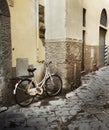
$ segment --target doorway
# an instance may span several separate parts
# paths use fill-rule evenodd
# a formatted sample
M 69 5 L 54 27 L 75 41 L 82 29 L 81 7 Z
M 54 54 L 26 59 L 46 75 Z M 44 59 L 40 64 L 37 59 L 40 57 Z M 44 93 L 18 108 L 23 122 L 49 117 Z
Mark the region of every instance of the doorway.
M 11 75 L 10 72 L 12 68 L 12 54 L 11 47 L 12 49 L 11 44 L 11 28 L 10 24 L 11 26 L 10 19 L 10 13 L 8 4 L 6 0 L 0 0 L 0 77 L 1 75 L 4 79 L 9 78 L 7 77 Z
M 104 64 L 104 52 L 105 44 L 106 34 L 106 30 L 100 27 L 99 32 L 99 54 L 98 58 L 99 56 L 98 63 L 99 67 L 100 67 L 104 66 L 105 62 Z
M 85 55 L 84 52 L 85 54 L 84 50 L 85 52 L 85 31 L 83 29 L 82 36 L 83 41 L 82 44 L 82 57 L 81 68 L 83 72 L 85 68 L 84 62 L 86 61 L 84 61 L 85 57 L 84 59 Z

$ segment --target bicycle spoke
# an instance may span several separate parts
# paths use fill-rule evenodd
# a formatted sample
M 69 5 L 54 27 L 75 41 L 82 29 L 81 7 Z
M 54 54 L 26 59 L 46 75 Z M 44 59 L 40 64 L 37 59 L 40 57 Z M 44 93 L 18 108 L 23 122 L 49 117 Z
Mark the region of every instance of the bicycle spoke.
M 54 96 L 60 93 L 62 89 L 62 82 L 61 78 L 57 75 L 53 75 L 47 79 L 46 82 L 46 91 L 49 96 Z

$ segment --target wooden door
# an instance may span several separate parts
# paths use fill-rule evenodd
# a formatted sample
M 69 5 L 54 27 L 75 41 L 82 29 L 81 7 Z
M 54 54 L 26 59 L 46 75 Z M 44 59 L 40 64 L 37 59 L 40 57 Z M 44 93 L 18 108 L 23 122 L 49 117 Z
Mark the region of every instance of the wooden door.
M 106 30 L 102 28 L 100 28 L 100 32 L 99 41 L 99 65 L 100 67 L 104 66 L 104 54 L 105 40 Z

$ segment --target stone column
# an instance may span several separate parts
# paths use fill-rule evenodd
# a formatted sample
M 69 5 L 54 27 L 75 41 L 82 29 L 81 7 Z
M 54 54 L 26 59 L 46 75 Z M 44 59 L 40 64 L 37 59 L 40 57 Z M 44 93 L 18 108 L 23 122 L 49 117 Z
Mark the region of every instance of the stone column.
M 53 70 L 55 70 L 62 78 L 63 82 L 63 86 L 64 90 L 74 89 L 75 86 L 80 83 L 81 62 L 81 41 L 77 40 L 76 41 L 69 37 L 73 36 L 72 35 L 71 33 L 68 33 L 68 20 L 66 16 L 67 15 L 66 10 L 67 6 L 66 5 L 66 0 L 51 0 L 53 1 L 46 0 L 45 3 L 45 22 L 46 34 L 45 32 L 46 40 L 46 47 L 45 52 L 46 60 L 48 61 L 52 61 L 53 65 L 52 66 Z
M 46 30 L 45 37 L 46 41 L 45 39 L 46 44 L 45 47 L 46 47 L 45 52 L 45 56 L 47 61 L 52 61 L 53 70 L 54 70 L 59 73 L 63 80 L 64 85 L 63 86 L 64 88 L 68 87 L 66 80 L 67 80 L 66 77 L 67 74 L 66 69 L 66 62 L 65 64 L 66 56 L 66 35 L 65 18 L 66 1 L 67 0 L 51 0 L 53 1 L 46 0 L 45 3 L 45 26 Z
M 80 85 L 81 81 L 81 60 L 82 46 L 81 41 L 69 39 L 67 39 L 66 42 L 66 56 L 67 72 L 67 81 L 70 85 L 72 89 L 74 89 Z
M 81 71 L 81 45 L 80 41 L 76 42 L 75 42 L 71 40 L 67 40 L 65 41 L 58 41 L 52 42 L 54 41 L 50 42 L 51 41 L 47 42 L 46 40 L 46 60 L 48 61 L 52 61 L 52 65 L 53 71 L 54 71 L 59 74 L 62 78 L 63 82 L 63 87 L 65 90 L 74 89 L 79 86 L 81 77 L 80 73 Z
M 59 74 L 62 78 L 63 82 L 63 86 L 64 88 L 68 88 L 67 79 L 67 71 L 66 56 L 66 42 L 64 41 L 58 41 L 52 42 L 54 41 L 49 42 L 51 41 L 46 41 L 46 52 L 45 50 L 46 54 L 45 53 L 46 57 L 47 62 L 48 61 L 52 61 L 52 68 L 53 74 L 54 72 Z

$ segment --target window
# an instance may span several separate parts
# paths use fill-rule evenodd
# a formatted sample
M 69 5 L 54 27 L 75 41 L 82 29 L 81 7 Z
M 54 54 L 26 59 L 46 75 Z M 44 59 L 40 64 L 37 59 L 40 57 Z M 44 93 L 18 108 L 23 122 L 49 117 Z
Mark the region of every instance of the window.
M 87 26 L 86 25 L 86 10 L 87 9 L 83 8 L 83 27 Z
M 106 27 L 107 25 L 107 14 L 105 9 L 103 9 L 101 14 L 100 23 L 102 25 Z
M 44 46 L 45 40 L 45 27 L 44 14 L 45 16 L 44 11 L 44 6 L 39 4 L 39 36 L 43 43 Z

